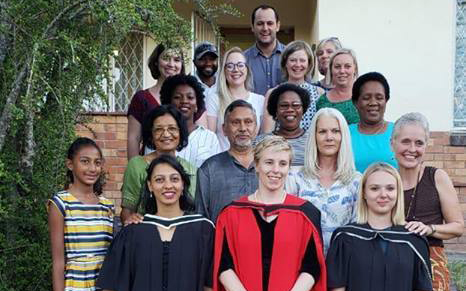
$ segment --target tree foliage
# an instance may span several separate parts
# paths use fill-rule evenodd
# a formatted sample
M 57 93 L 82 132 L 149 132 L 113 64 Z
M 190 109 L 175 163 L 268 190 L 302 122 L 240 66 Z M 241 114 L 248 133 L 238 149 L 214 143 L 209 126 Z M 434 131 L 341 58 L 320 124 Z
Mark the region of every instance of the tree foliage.
M 191 42 L 191 24 L 175 13 L 172 0 L 39 0 L 32 1 L 14 0 L 0 0 L 0 253 L 0 290 L 51 290 L 50 270 L 51 266 L 47 229 L 47 217 L 45 204 L 48 198 L 65 184 L 64 158 L 67 147 L 73 138 L 76 123 L 80 122 L 83 100 L 94 101 L 96 96 L 106 97 L 101 83 L 109 77 L 109 56 L 130 32 L 144 33 L 167 45 L 185 47 Z M 238 13 L 228 5 L 215 6 L 208 0 L 196 0 L 195 4 L 200 14 L 208 17 L 211 24 L 218 13 Z

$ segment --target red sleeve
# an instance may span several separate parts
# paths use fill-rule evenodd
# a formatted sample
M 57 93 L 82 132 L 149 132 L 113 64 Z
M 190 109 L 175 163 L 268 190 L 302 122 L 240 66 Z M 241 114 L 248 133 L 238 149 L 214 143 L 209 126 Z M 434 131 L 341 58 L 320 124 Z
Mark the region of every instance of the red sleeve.
M 144 116 L 147 112 L 156 107 L 160 105 L 158 103 L 148 90 L 140 90 L 134 95 L 128 108 L 127 116 L 133 116 L 142 126 Z
M 213 280 L 213 291 L 225 291 L 223 286 L 219 280 L 219 273 L 218 275 L 219 270 L 222 252 L 223 242 L 225 235 L 225 219 L 223 211 L 219 216 L 217 220 L 215 235 L 214 250 L 214 257 Z

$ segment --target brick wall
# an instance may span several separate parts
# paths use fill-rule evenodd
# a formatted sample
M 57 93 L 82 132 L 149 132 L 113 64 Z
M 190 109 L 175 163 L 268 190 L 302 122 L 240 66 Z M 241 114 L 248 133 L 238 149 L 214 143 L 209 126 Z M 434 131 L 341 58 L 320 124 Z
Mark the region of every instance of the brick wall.
M 102 149 L 105 157 L 105 168 L 108 173 L 107 182 L 104 195 L 114 201 L 118 214 L 120 210 L 121 200 L 121 188 L 123 176 L 127 161 L 126 156 L 126 142 L 127 120 L 125 114 L 109 114 L 101 115 L 96 114 L 89 116 L 90 120 L 86 125 L 78 125 L 76 130 L 78 135 L 93 138 Z M 431 137 L 425 158 L 426 164 L 444 169 L 451 177 L 455 185 L 461 205 L 464 217 L 466 218 L 466 147 L 450 146 L 449 132 L 432 132 Z M 466 229 L 465 234 L 460 238 L 446 241 L 448 250 L 466 252 Z

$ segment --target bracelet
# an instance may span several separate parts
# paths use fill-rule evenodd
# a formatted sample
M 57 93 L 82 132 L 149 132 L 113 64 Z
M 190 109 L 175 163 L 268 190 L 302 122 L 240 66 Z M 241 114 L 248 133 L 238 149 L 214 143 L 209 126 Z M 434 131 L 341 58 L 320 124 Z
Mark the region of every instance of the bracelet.
M 428 226 L 430 227 L 432 231 L 430 235 L 433 235 L 436 231 L 436 227 L 435 229 L 434 225 L 433 226 L 432 224 Z

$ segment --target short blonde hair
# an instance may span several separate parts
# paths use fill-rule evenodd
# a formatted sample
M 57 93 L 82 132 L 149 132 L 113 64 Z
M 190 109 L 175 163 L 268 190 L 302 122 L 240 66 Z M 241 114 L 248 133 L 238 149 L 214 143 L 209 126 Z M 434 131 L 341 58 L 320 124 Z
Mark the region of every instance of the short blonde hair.
M 235 100 L 231 94 L 227 82 L 225 74 L 225 68 L 227 60 L 230 55 L 234 53 L 239 53 L 244 57 L 246 65 L 247 73 L 246 79 L 244 84 L 246 90 L 251 91 L 253 87 L 253 77 L 252 72 L 248 64 L 247 65 L 247 60 L 241 48 L 237 47 L 233 47 L 227 51 L 223 57 L 222 65 L 220 68 L 218 76 L 218 87 L 217 91 L 219 103 L 219 109 L 218 113 L 217 118 L 222 120 L 223 124 L 223 118 L 225 111 L 229 104 Z
M 304 50 L 307 56 L 308 60 L 308 67 L 306 72 L 305 77 L 309 79 L 312 77 L 312 73 L 314 69 L 315 63 L 315 59 L 314 54 L 311 48 L 305 41 L 299 40 L 295 40 L 287 45 L 281 55 L 280 62 L 281 69 L 283 76 L 288 81 L 289 75 L 286 69 L 286 64 L 288 59 L 290 55 L 297 51 Z
M 305 150 L 305 155 L 304 166 L 301 171 L 309 178 L 318 178 L 319 166 L 319 156 L 316 137 L 317 128 L 317 124 L 321 116 L 333 117 L 338 121 L 342 138 L 337 158 L 337 168 L 333 178 L 345 184 L 350 183 L 356 173 L 353 155 L 350 135 L 347 123 L 343 115 L 337 110 L 333 108 L 321 108 L 314 116 L 311 122 L 310 128 L 308 130 L 310 131 Z
M 332 84 L 333 79 L 332 78 L 332 69 L 335 58 L 339 55 L 346 54 L 351 56 L 353 60 L 353 62 L 355 66 L 355 74 L 354 79 L 355 81 L 358 77 L 359 76 L 358 71 L 358 64 L 355 52 L 353 50 L 345 48 L 341 48 L 343 49 L 340 49 L 333 54 L 330 59 L 329 66 L 327 74 L 329 74 L 328 77 L 328 78 Z
M 290 165 L 293 157 L 293 152 L 292 148 L 285 138 L 281 136 L 275 135 L 268 135 L 258 142 L 254 148 L 254 160 L 256 164 L 257 164 L 262 156 L 263 152 L 267 149 L 274 149 L 275 152 L 285 151 L 289 152 L 290 156 Z
M 369 176 L 376 172 L 381 171 L 385 172 L 391 175 L 396 179 L 397 195 L 396 199 L 396 203 L 394 207 L 391 212 L 391 220 L 394 225 L 402 225 L 405 223 L 404 204 L 404 195 L 402 183 L 401 178 L 398 172 L 395 168 L 388 164 L 383 162 L 379 162 L 371 164 L 364 173 L 360 184 L 358 193 L 357 212 L 357 223 L 363 224 L 368 222 L 368 208 L 366 200 L 364 196 L 365 187 Z

